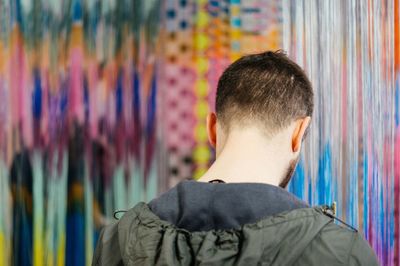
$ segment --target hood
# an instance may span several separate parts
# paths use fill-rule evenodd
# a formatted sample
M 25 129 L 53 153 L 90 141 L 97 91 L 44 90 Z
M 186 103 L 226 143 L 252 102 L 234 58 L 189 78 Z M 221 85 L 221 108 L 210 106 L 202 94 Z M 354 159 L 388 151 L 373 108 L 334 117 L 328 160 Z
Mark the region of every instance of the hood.
M 157 217 L 145 203 L 139 203 L 122 217 L 118 224 L 118 235 L 120 251 L 124 265 L 257 265 L 261 261 L 267 265 L 293 265 L 313 239 L 317 237 L 322 229 L 333 220 L 323 214 L 320 208 L 305 208 L 293 210 L 268 217 L 257 222 L 246 224 L 237 229 L 215 230 L 192 232 L 179 228 L 172 224 Z
M 124 264 L 133 265 L 257 265 L 260 260 L 269 265 L 291 265 L 297 260 L 307 246 L 319 233 L 326 224 L 330 223 L 331 219 L 323 214 L 321 208 L 308 208 L 306 204 L 296 199 L 289 193 L 279 188 L 257 184 L 215 184 L 188 182 L 183 183 L 149 204 L 140 203 L 126 213 L 118 223 L 118 235 L 120 250 Z M 160 210 L 161 206 L 168 209 Z M 265 210 L 259 215 L 259 210 Z
M 294 195 L 279 187 L 267 184 L 253 183 L 209 183 L 190 181 L 184 181 L 149 203 L 150 210 L 161 219 L 169 222 L 180 228 L 190 231 L 205 231 L 213 229 L 231 229 L 238 228 L 247 223 L 252 223 L 266 217 L 278 214 L 282 212 L 296 209 L 309 207 L 308 204 L 295 197 Z

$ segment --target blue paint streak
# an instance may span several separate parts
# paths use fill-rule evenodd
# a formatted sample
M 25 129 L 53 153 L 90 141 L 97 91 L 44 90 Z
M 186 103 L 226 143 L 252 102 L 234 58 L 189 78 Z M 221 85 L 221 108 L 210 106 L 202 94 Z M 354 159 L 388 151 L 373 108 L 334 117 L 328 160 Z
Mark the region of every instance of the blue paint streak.
M 84 111 L 85 119 L 88 120 L 90 112 L 90 104 L 88 82 L 87 78 L 85 76 L 83 83 L 83 95 Z
M 152 79 L 151 89 L 150 96 L 148 102 L 147 111 L 148 115 L 147 120 L 146 134 L 147 136 L 151 136 L 154 132 L 156 117 L 156 98 L 157 92 L 156 79 L 156 75 L 154 75 Z
M 135 124 L 137 122 L 139 122 L 140 116 L 140 83 L 139 74 L 136 72 L 138 71 L 134 71 L 133 77 L 134 75 L 133 82 L 133 97 L 132 101 L 135 120 Z M 136 121 L 137 120 L 139 121 Z
M 376 240 L 379 234 L 378 233 L 378 227 L 380 222 L 379 219 L 380 217 L 378 213 L 377 207 L 379 206 L 378 199 L 379 195 L 378 194 L 378 187 L 377 189 L 378 181 L 378 170 L 379 172 L 377 165 L 376 156 L 373 156 L 372 175 L 372 182 L 371 191 L 370 195 L 373 197 L 371 201 L 371 207 L 370 205 L 371 210 L 371 214 L 373 218 L 374 224 L 370 224 L 370 226 L 376 235 L 373 240 Z
M 304 198 L 305 177 L 304 168 L 304 166 L 302 159 L 297 166 L 296 169 L 296 170 L 288 186 L 288 190 L 298 197 L 304 200 L 308 200 Z
M 84 240 L 85 233 L 84 229 L 85 223 L 83 214 L 78 211 L 74 211 L 73 213 L 68 213 L 67 217 L 66 240 L 66 265 L 77 266 L 81 266 L 85 265 L 85 238 Z
M 317 205 L 326 204 L 331 204 L 332 202 L 331 189 L 332 175 L 331 152 L 330 144 L 326 143 L 321 157 L 319 159 L 318 165 L 317 188 Z
M 15 1 L 10 1 L 10 10 L 11 8 L 10 16 L 11 22 L 14 22 L 20 25 L 21 28 L 23 25 L 23 17 L 22 12 L 23 12 L 20 0 L 13 0 Z
M 308 179 L 308 202 L 310 205 L 314 205 L 313 198 L 314 200 L 313 194 L 313 190 L 314 192 L 312 185 L 312 178 L 309 174 Z
M 209 3 L 210 6 L 216 8 L 220 7 L 219 6 L 219 1 L 214 0 L 210 0 Z
M 64 119 L 66 118 L 68 110 L 68 79 L 67 79 L 63 81 L 61 85 L 60 106 L 60 111 Z
M 93 8 L 95 10 L 89 10 L 89 22 L 90 31 L 96 34 L 97 28 L 97 26 L 100 20 L 101 9 L 101 5 L 100 2 L 97 2 Z
M 33 236 L 33 228 L 32 215 L 28 211 L 24 203 L 17 200 L 13 209 L 13 227 L 14 232 L 12 236 L 13 243 L 13 247 L 12 254 L 13 256 L 11 260 L 13 265 L 20 265 L 25 266 L 32 265 Z
M 239 18 L 234 18 L 233 20 L 232 18 L 231 25 L 232 27 L 239 28 L 241 27 L 241 19 Z
M 348 199 L 347 218 L 347 222 L 354 227 L 358 227 L 357 219 L 358 213 L 358 207 L 357 209 L 358 203 L 358 188 L 357 183 L 358 177 L 357 172 L 358 168 L 358 164 L 357 160 L 354 160 L 354 162 L 350 164 L 350 168 L 348 180 Z
M 72 4 L 72 19 L 74 22 L 81 21 L 83 16 L 82 5 L 81 0 L 74 0 Z
M 120 119 L 122 114 L 123 106 L 123 76 L 122 71 L 119 71 L 117 82 L 116 95 L 116 115 L 117 119 Z
M 40 75 L 38 70 L 35 70 L 34 73 L 34 86 L 32 94 L 32 109 L 33 117 L 36 119 L 40 119 L 42 115 L 42 89 Z

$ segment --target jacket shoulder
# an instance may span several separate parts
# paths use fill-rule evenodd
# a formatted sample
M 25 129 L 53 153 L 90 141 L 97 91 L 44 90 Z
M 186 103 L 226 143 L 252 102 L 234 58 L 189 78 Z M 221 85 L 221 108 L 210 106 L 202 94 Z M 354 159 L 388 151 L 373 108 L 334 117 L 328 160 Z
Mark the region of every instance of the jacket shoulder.
M 369 265 L 373 266 L 379 264 L 374 252 L 367 241 L 363 237 L 360 233 L 338 225 L 332 222 L 324 227 L 314 239 L 306 248 L 297 262 L 296 265 Z
M 141 202 L 136 205 L 132 208 L 125 212 L 125 213 L 120 220 L 106 226 L 102 229 L 98 239 L 93 257 L 92 264 L 98 266 L 107 265 L 124 265 L 123 259 L 123 255 L 124 249 L 127 244 L 129 231 L 131 227 L 131 223 L 138 222 L 136 218 L 137 218 L 138 214 L 142 212 L 146 208 L 146 204 Z
M 368 243 L 358 232 L 354 239 L 351 252 L 350 252 L 348 260 L 348 265 L 379 265 L 379 263 L 375 254 L 375 253 Z
M 120 251 L 119 243 L 118 238 L 118 223 L 114 223 L 104 227 L 101 231 L 97 243 L 92 262 L 92 265 L 100 266 L 103 265 L 122 265 L 122 259 Z

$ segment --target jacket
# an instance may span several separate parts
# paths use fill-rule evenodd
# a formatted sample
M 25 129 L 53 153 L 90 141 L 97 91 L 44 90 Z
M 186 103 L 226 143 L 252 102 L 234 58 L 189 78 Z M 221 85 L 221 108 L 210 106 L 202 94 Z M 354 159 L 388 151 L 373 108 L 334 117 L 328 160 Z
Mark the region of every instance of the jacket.
M 119 221 L 106 227 L 102 232 L 94 256 L 93 265 L 300 265 L 379 265 L 373 250 L 359 233 L 346 227 L 335 224 L 332 218 L 326 215 L 321 207 L 310 207 L 285 190 L 273 186 L 260 184 L 211 184 L 195 182 L 182 182 L 176 187 L 148 204 L 140 203 L 125 213 Z

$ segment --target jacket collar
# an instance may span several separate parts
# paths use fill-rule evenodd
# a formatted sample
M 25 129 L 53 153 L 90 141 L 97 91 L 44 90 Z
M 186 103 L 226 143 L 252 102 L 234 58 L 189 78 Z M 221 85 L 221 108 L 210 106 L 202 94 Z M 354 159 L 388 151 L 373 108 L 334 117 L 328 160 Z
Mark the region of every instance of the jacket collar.
M 191 181 L 184 181 L 154 200 L 149 203 L 150 210 L 162 220 L 165 220 L 179 228 L 185 229 L 189 231 L 205 231 L 215 229 L 227 229 L 238 228 L 247 223 L 253 223 L 263 218 L 275 215 L 287 211 L 309 207 L 306 203 L 297 198 L 292 194 L 282 188 L 271 185 L 258 183 L 207 183 Z

